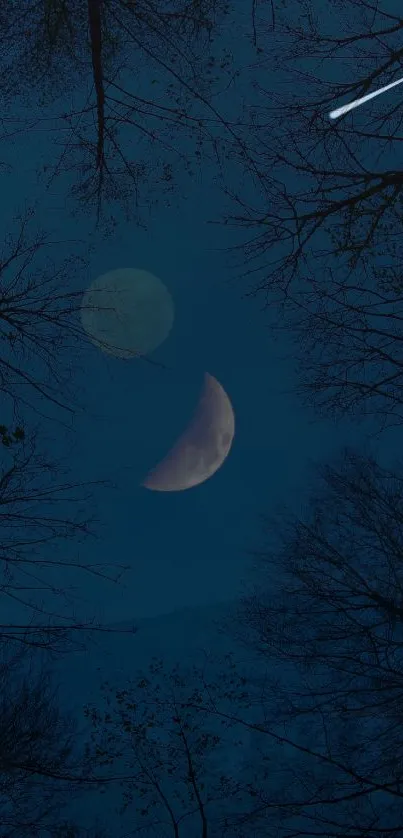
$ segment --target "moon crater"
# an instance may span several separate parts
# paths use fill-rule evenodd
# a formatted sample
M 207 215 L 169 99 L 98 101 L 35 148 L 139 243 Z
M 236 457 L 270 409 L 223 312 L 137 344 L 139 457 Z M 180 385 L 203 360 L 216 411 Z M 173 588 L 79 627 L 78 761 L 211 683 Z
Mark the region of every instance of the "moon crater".
M 231 447 L 235 431 L 235 420 L 232 405 L 221 384 L 206 372 L 202 394 L 191 422 L 167 454 L 147 475 L 142 485 L 147 488 L 156 491 L 180 491 L 196 486 L 211 477 L 220 467 L 228 455 Z

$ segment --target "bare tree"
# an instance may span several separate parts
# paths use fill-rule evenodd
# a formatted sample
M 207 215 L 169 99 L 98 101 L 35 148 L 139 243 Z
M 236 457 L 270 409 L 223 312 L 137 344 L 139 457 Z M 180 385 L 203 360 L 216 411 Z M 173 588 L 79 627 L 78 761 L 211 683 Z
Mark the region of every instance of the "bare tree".
M 276 9 L 276 30 L 259 27 L 260 71 L 247 107 L 250 126 L 250 156 L 258 163 L 249 174 L 257 195 L 253 205 L 242 193 L 226 187 L 230 200 L 238 205 L 238 213 L 227 214 L 226 222 L 255 233 L 234 249 L 234 255 L 241 252 L 248 266 L 243 275 L 251 280 L 250 294 L 261 294 L 273 329 L 291 329 L 296 341 L 293 353 L 301 378 L 300 394 L 324 412 L 341 416 L 349 412 L 375 415 L 383 425 L 402 421 L 402 321 L 401 284 L 403 201 L 403 177 L 400 160 L 401 132 L 401 96 L 400 87 L 333 122 L 328 117 L 332 108 L 394 80 L 403 69 L 402 18 L 394 3 L 373 4 L 364 0 L 331 0 L 326 5 L 305 0 L 297 6 L 288 4 Z M 275 90 L 264 88 L 265 70 L 276 83 Z
M 0 87 L 6 106 L 18 96 L 27 108 L 26 117 L 4 116 L 6 141 L 25 129 L 55 131 L 62 151 L 57 163 L 47 161 L 42 171 L 48 184 L 62 172 L 75 171 L 79 174 L 71 193 L 80 204 L 97 210 L 97 224 L 105 223 L 105 231 L 116 225 L 115 215 L 105 216 L 106 204 L 121 205 L 129 218 L 136 212 L 138 223 L 142 223 L 144 200 L 149 204 L 151 192 L 157 182 L 159 193 L 172 193 L 178 167 L 182 177 L 185 170 L 191 175 L 202 160 L 203 149 L 215 159 L 222 151 L 223 140 L 216 128 L 223 129 L 230 143 L 241 144 L 247 154 L 247 146 L 228 120 L 221 114 L 211 100 L 227 89 L 240 70 L 232 68 L 233 58 L 226 50 L 217 53 L 212 40 L 227 20 L 229 7 L 225 0 L 173 0 L 164 8 L 150 0 L 89 0 L 78 9 L 73 0 L 29 1 L 23 13 L 16 2 L 0 4 Z M 71 107 L 60 106 L 58 115 L 54 111 L 55 99 L 71 94 Z M 52 114 L 44 115 L 47 105 L 52 105 Z M 130 143 L 124 138 L 129 128 Z
M 0 389 L 4 403 L 5 398 L 9 398 L 15 412 L 28 405 L 33 408 L 32 394 L 73 413 L 77 406 L 77 385 L 72 378 L 79 362 L 78 350 L 83 347 L 85 335 L 79 321 L 79 311 L 83 290 L 65 290 L 71 286 L 71 275 L 78 275 L 87 267 L 85 259 L 81 255 L 75 254 L 56 267 L 54 262 L 49 256 L 49 248 L 56 249 L 67 242 L 51 241 L 49 235 L 40 230 L 35 236 L 28 229 L 34 214 L 34 207 L 13 219 L 17 225 L 16 232 L 6 236 L 0 263 Z M 72 242 L 77 250 L 82 243 Z
M 266 783 L 250 787 L 250 813 L 232 826 L 231 836 L 255 828 L 253 835 L 266 835 L 269 825 L 279 835 L 347 836 L 379 838 L 399 834 L 403 827 L 402 651 L 403 647 L 403 533 L 402 470 L 383 468 L 373 455 L 346 448 L 334 463 L 316 467 L 319 483 L 300 517 L 287 512 L 265 519 L 265 542 L 255 554 L 255 575 L 239 610 L 237 621 L 223 625 L 266 663 L 265 675 L 246 685 L 243 713 L 223 710 L 204 684 L 204 700 L 198 703 L 201 713 L 209 709 L 223 719 L 239 721 L 258 735 L 261 742 L 280 746 L 276 767 L 279 776 L 284 769 L 286 780 L 281 790 Z M 261 708 L 258 723 L 247 717 L 252 705 Z M 236 697 L 236 676 L 229 685 L 229 691 Z
M 211 721 L 211 714 L 197 712 L 185 707 L 185 702 L 201 700 L 199 686 L 202 670 L 198 667 L 175 666 L 169 672 L 160 659 L 154 659 L 146 675 L 130 679 L 119 688 L 113 687 L 108 680 L 102 686 L 103 706 L 86 705 L 84 713 L 93 726 L 85 753 L 101 777 L 112 769 L 119 784 L 119 796 L 113 797 L 119 804 L 115 811 L 120 823 L 124 813 L 129 812 L 132 835 L 141 834 L 147 829 L 147 835 L 180 837 L 192 835 L 202 838 L 221 836 L 222 812 L 234 812 L 241 804 L 241 786 L 234 774 L 222 767 L 223 748 L 228 747 L 227 731 L 233 727 L 232 723 Z M 242 743 L 232 737 L 232 751 L 241 749 Z M 124 765 L 124 774 L 119 779 L 118 766 Z
M 5 404 L 10 405 L 14 419 L 19 425 L 26 420 L 26 407 L 43 418 L 49 418 L 41 409 L 45 404 L 54 408 L 52 420 L 63 425 L 57 409 L 72 415 L 84 409 L 76 372 L 82 370 L 83 351 L 90 340 L 82 326 L 80 313 L 83 308 L 93 308 L 83 303 L 83 296 L 90 281 L 88 277 L 88 259 L 81 254 L 83 241 L 52 240 L 49 233 L 39 230 L 35 234 L 29 229 L 36 210 L 35 206 L 15 216 L 16 232 L 6 236 L 0 263 L 0 390 L 2 401 L 0 420 L 4 421 Z M 65 244 L 74 244 L 74 253 L 57 265 L 48 252 L 52 249 L 55 254 Z M 154 366 L 165 367 L 162 363 L 138 354 L 138 360 Z M 84 288 L 76 289 L 81 274 Z M 108 309 L 107 305 L 96 307 Z M 97 342 L 102 347 L 102 339 Z
M 81 542 L 90 537 L 96 539 L 94 505 L 97 487 L 109 485 L 107 481 L 76 482 L 60 479 L 66 475 L 62 458 L 58 462 L 38 453 L 38 429 L 32 429 L 27 435 L 23 428 L 10 429 L 0 426 L 3 444 L 0 450 L 0 566 L 2 570 L 0 592 L 4 606 L 9 600 L 24 614 L 30 614 L 32 619 L 18 624 L 7 624 L 3 617 L 0 627 L 0 641 L 13 639 L 25 644 L 43 647 L 53 652 L 65 649 L 76 632 L 86 633 L 103 629 L 98 623 L 82 623 L 72 618 L 76 596 L 66 577 L 72 569 L 95 576 L 99 576 L 117 584 L 127 566 L 115 563 L 111 566 L 88 562 L 62 549 L 64 543 Z M 56 570 L 58 578 L 57 585 L 52 577 Z M 63 604 L 64 613 L 58 613 L 58 608 Z M 70 609 L 66 615 L 66 604 Z
M 62 818 L 62 812 L 85 792 L 87 779 L 90 772 L 80 745 L 77 724 L 72 716 L 60 710 L 58 691 L 53 682 L 49 669 L 39 664 L 37 651 L 11 641 L 0 645 L 0 838 L 85 838 L 102 838 L 100 829 L 90 833 L 70 818 Z

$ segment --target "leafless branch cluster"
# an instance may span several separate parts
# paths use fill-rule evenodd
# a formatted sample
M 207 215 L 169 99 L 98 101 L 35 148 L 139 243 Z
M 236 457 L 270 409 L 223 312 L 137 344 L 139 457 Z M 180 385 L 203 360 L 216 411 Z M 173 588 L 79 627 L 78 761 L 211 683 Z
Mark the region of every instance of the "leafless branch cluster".
M 277 11 L 276 33 L 266 32 L 269 47 L 258 65 L 279 79 L 276 89 L 269 90 L 257 79 L 249 109 L 252 155 L 257 162 L 253 169 L 244 161 L 257 194 L 254 204 L 232 188 L 225 190 L 240 211 L 227 216 L 226 223 L 254 231 L 253 237 L 235 247 L 250 266 L 243 274 L 251 280 L 250 293 L 263 295 L 272 327 L 291 332 L 294 342 L 293 357 L 301 377 L 300 395 L 323 411 L 341 416 L 351 412 L 375 416 L 383 427 L 401 421 L 401 335 L 402 191 L 403 177 L 400 167 L 402 97 L 399 88 L 332 122 L 328 112 L 338 103 L 355 99 L 401 76 L 403 57 L 401 44 L 402 18 L 392 5 L 349 0 L 321 5 L 307 1 L 292 8 L 287 4 Z

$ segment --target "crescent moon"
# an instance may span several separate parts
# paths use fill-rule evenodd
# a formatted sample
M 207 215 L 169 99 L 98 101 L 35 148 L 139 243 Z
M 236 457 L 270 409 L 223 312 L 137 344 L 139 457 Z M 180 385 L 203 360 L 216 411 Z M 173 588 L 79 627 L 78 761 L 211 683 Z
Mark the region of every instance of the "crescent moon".
M 159 491 L 181 491 L 195 486 L 205 481 L 217 471 L 227 457 L 231 447 L 235 430 L 235 421 L 233 409 L 229 398 L 220 383 L 212 375 L 205 373 L 203 390 L 195 412 L 188 426 L 167 454 L 147 475 L 142 485 L 150 490 Z

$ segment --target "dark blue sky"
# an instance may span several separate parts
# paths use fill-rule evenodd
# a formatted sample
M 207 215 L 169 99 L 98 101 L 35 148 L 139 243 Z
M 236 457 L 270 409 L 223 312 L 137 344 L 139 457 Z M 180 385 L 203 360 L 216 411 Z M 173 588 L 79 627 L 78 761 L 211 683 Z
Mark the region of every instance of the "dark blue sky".
M 211 182 L 208 166 L 193 185 L 184 176 L 183 187 L 188 197 L 180 207 L 151 207 L 147 232 L 121 217 L 115 235 L 105 240 L 91 236 L 91 222 L 84 216 L 75 220 L 69 215 L 64 189 L 68 179 L 57 180 L 48 194 L 37 183 L 35 172 L 39 154 L 45 161 L 50 144 L 46 132 L 36 131 L 18 141 L 7 157 L 14 170 L 3 178 L 3 191 L 10 199 L 2 202 L 1 221 L 4 230 L 14 212 L 39 198 L 38 224 L 53 231 L 53 239 L 87 239 L 92 246 L 88 284 L 100 274 L 118 267 L 146 268 L 166 283 L 175 301 L 176 317 L 170 337 L 152 356 L 166 364 L 167 370 L 136 361 L 124 362 L 106 356 L 89 343 L 82 355 L 82 371 L 77 373 L 77 390 L 85 393 L 85 413 L 74 417 L 74 434 L 66 438 L 73 479 L 113 478 L 118 488 L 101 493 L 98 513 L 102 523 L 101 539 L 64 547 L 86 562 L 125 563 L 131 568 L 119 587 L 81 574 L 72 579 L 82 603 L 82 616 L 94 614 L 108 622 L 152 616 L 183 607 L 235 598 L 249 566 L 246 551 L 259 543 L 258 515 L 283 502 L 297 509 L 306 497 L 308 459 L 323 460 L 344 442 L 360 441 L 364 427 L 349 423 L 318 420 L 291 393 L 295 379 L 293 361 L 280 359 L 292 349 L 285 337 L 274 340 L 257 300 L 241 298 L 246 286 L 234 280 L 236 274 L 223 248 L 239 243 L 245 234 L 205 223 L 220 216 L 220 209 L 229 206 Z M 216 475 L 196 488 L 176 493 L 149 492 L 139 485 L 146 471 L 168 450 L 189 419 L 201 390 L 204 370 L 215 376 L 229 395 L 235 411 L 236 434 L 230 455 Z M 251 58 L 247 43 L 238 38 L 239 64 L 247 63 Z M 47 431 L 50 443 L 62 448 L 63 431 L 55 427 Z M 75 246 L 66 244 L 52 253 L 62 259 Z M 246 83 L 238 87 L 236 97 L 252 94 Z M 235 93 L 227 93 L 227 107 L 236 109 Z M 387 454 L 392 452 L 391 434 L 382 443 Z M 71 277 L 72 288 L 85 287 L 81 278 Z M 234 169 L 234 188 L 242 173 Z

